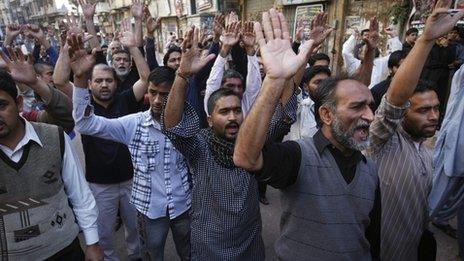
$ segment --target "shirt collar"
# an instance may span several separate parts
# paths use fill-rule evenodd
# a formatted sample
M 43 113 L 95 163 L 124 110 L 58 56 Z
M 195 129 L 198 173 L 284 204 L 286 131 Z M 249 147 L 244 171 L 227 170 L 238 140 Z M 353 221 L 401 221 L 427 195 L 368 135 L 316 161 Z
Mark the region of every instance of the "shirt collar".
M 161 126 L 159 122 L 152 118 L 151 108 L 146 111 L 142 113 L 142 126 L 147 127 L 151 125 L 156 129 L 161 130 Z
M 323 153 L 324 149 L 330 146 L 331 146 L 336 150 L 338 150 L 323 134 L 321 129 L 319 129 L 313 137 L 314 144 L 320 156 Z M 349 157 L 358 158 L 360 157 L 365 163 L 367 160 L 363 154 L 359 151 L 355 150 L 357 151 L 352 152 L 355 153 Z
M 20 140 L 16 146 L 16 148 L 14 148 L 13 153 L 20 150 L 22 148 L 26 145 L 31 141 L 32 141 L 36 142 L 39 146 L 43 147 L 43 145 L 35 130 L 32 125 L 28 121 L 21 118 L 20 120 L 24 123 L 25 129 L 24 135 L 22 139 Z

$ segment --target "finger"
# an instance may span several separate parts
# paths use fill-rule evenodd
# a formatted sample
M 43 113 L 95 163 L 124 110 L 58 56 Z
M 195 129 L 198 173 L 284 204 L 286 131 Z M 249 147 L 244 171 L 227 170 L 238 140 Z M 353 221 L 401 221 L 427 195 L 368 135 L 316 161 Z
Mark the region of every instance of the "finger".
M 198 48 L 199 36 L 199 29 L 196 27 L 194 27 L 193 30 L 193 35 L 192 48 Z
M 79 48 L 83 49 L 84 47 L 84 43 L 82 37 L 82 35 L 78 35 L 77 39 Z
M 271 8 L 270 13 L 270 19 L 272 24 L 274 35 L 274 36 L 276 39 L 280 39 L 282 36 L 282 31 L 279 16 L 277 12 L 274 8 Z
M 15 61 L 17 60 L 16 56 L 16 52 L 15 54 L 14 49 L 9 46 L 8 48 L 7 46 L 7 50 L 10 58 L 9 57 L 10 61 Z
M 239 32 L 241 28 L 241 22 L 238 22 L 235 24 L 234 33 L 237 37 L 239 34 Z
M 283 39 L 285 39 L 289 40 L 290 38 L 290 34 L 288 28 L 288 26 L 286 20 L 284 16 L 280 11 L 278 14 L 278 15 L 281 26 L 282 34 Z
M 17 57 L 19 62 L 23 62 L 25 61 L 25 57 L 20 47 L 16 47 L 15 50 Z
M 266 44 L 266 40 L 264 38 L 263 32 L 261 26 L 259 22 L 255 22 L 257 23 L 254 23 L 254 30 L 256 37 L 256 39 L 260 47 L 265 45 Z
M 11 62 L 10 59 L 6 53 L 2 50 L 0 50 L 0 54 L 1 58 L 5 63 L 7 67 L 9 66 Z
M 271 23 L 270 16 L 269 12 L 263 12 L 262 17 L 262 26 L 264 30 L 264 34 L 267 42 L 274 39 L 274 34 Z
M 204 66 L 211 61 L 215 59 L 216 55 L 214 54 L 210 54 L 208 55 L 204 58 L 202 62 L 203 63 L 203 67 Z

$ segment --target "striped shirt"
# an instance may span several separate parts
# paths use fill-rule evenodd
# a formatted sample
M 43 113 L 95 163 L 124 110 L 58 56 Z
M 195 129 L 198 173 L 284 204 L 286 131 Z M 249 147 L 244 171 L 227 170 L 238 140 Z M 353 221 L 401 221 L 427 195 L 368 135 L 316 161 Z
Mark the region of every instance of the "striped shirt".
M 427 211 L 428 203 L 427 199 L 431 188 L 432 174 L 432 154 L 422 141 L 416 142 L 411 137 L 401 126 L 401 122 L 410 103 L 408 103 L 401 107 L 397 107 L 389 103 L 384 96 L 370 128 L 370 146 L 367 153 L 377 164 L 381 187 L 382 207 L 381 248 L 381 260 L 417 260 L 417 251 L 422 233 L 427 227 L 428 216 Z

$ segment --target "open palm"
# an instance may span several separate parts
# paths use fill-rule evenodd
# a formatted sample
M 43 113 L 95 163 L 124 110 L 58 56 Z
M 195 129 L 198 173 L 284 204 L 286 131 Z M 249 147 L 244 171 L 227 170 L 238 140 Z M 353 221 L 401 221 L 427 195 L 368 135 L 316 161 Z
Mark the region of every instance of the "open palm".
M 33 62 L 30 55 L 27 62 L 20 48 L 14 49 L 10 47 L 6 47 L 10 56 L 9 58 L 2 50 L 0 54 L 3 60 L 2 65 L 6 67 L 14 81 L 30 86 L 37 82 L 37 77 L 34 69 Z
M 314 17 L 311 24 L 310 39 L 312 39 L 313 40 L 315 45 L 318 46 L 323 43 L 328 36 L 329 36 L 333 29 L 328 26 L 327 23 L 327 13 L 321 12 Z
M 464 11 L 462 10 L 455 14 L 448 13 L 448 9 L 450 8 L 451 4 L 451 0 L 442 0 L 438 1 L 434 10 L 432 14 L 427 19 L 424 31 L 422 35 L 423 38 L 428 41 L 432 41 L 444 35 L 449 32 L 464 15 Z
M 210 54 L 206 56 L 202 56 L 199 48 L 198 47 L 199 32 L 198 28 L 191 28 L 187 33 L 185 38 L 182 44 L 182 54 L 180 66 L 178 70 L 179 73 L 190 76 L 196 73 L 202 69 L 208 62 L 215 58 L 215 54 Z
M 261 54 L 263 63 L 266 71 L 266 75 L 272 78 L 283 78 L 287 79 L 292 77 L 301 66 L 304 61 L 303 57 L 296 55 L 292 49 L 289 41 L 285 39 L 274 39 L 267 42 L 266 45 L 260 47 Z
M 95 13 L 96 3 L 92 4 L 89 3 L 88 4 L 86 0 L 79 0 L 79 4 L 80 4 L 85 18 L 88 19 L 93 19 Z
M 240 39 L 239 28 L 240 30 L 240 23 L 238 22 L 234 22 L 230 24 L 229 24 L 226 29 L 221 36 L 220 39 L 223 45 L 229 46 L 233 46 L 238 43 L 238 42 Z
M 135 47 L 136 45 L 136 43 L 135 38 L 133 33 L 128 31 L 126 31 L 121 33 L 120 41 L 123 46 L 127 48 Z
M 255 23 L 254 28 L 259 45 L 263 64 L 265 68 L 267 77 L 279 79 L 289 79 L 294 76 L 298 69 L 306 62 L 306 58 L 312 48 L 314 41 L 312 40 L 307 41 L 300 47 L 300 51 L 298 55 L 294 53 L 291 47 L 287 23 L 283 14 L 275 11 L 275 9 L 271 9 L 269 13 L 263 13 L 263 26 L 265 31 L 263 35 L 260 23 Z
M 91 71 L 94 65 L 96 60 L 94 55 L 92 54 L 87 54 L 87 51 L 83 49 L 78 49 L 80 50 L 75 51 L 73 57 L 71 58 L 70 65 L 73 72 L 76 76 L 82 76 Z

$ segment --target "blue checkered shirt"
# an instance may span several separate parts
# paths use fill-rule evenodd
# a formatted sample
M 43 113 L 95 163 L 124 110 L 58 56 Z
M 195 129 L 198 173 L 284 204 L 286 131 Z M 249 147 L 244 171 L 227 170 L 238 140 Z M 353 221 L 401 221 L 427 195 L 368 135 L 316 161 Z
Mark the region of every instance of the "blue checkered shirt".
M 130 202 L 134 205 L 139 212 L 151 219 L 165 217 L 167 212 L 171 220 L 190 209 L 191 201 L 189 175 L 186 160 L 183 156 L 172 144 L 169 138 L 161 132 L 159 123 L 153 119 L 150 110 L 114 119 L 110 119 L 95 115 L 90 100 L 90 95 L 87 89 L 74 88 L 73 101 L 73 116 L 75 120 L 77 130 L 83 134 L 116 141 L 127 145 L 131 154 L 132 161 L 134 168 L 134 175 Z

